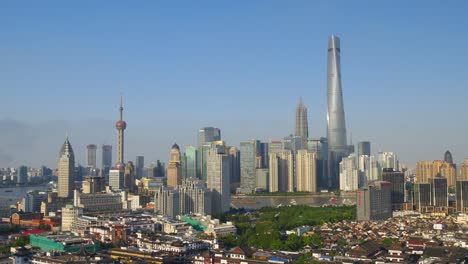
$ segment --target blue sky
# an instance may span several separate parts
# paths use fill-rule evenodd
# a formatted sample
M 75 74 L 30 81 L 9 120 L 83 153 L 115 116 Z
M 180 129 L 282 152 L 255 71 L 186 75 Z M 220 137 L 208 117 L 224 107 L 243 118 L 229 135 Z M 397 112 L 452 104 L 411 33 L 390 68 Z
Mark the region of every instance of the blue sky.
M 413 165 L 418 159 L 441 159 L 446 149 L 451 150 L 457 163 L 468 157 L 468 107 L 465 102 L 468 97 L 468 22 L 466 1 L 282 1 L 34 1 L 28 2 L 4 1 L 0 2 L 0 88 L 2 101 L 0 105 L 0 166 L 15 166 L 19 164 L 56 166 L 58 151 L 67 132 L 79 161 L 84 162 L 86 144 L 116 143 L 114 123 L 118 116 L 119 92 L 124 93 L 126 129 L 126 158 L 134 160 L 136 155 L 144 155 L 147 162 L 158 159 L 167 160 L 170 146 L 175 142 L 182 146 L 196 143 L 196 132 L 199 127 L 214 126 L 221 128 L 224 139 L 232 146 L 250 138 L 278 139 L 292 132 L 295 106 L 300 95 L 309 109 L 309 131 L 312 136 L 324 136 L 326 132 L 326 53 L 327 37 L 331 34 L 339 35 L 342 43 L 342 78 L 347 125 L 354 141 L 371 140 L 373 151 L 393 151 L 398 153 L 402 161 Z

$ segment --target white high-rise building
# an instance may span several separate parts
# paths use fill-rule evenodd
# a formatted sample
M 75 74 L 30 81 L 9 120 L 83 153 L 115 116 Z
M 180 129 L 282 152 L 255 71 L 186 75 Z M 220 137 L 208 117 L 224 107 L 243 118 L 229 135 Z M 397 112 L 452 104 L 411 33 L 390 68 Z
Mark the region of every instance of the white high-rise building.
M 367 184 L 373 181 L 378 180 L 381 173 L 381 169 L 380 169 L 379 165 L 374 156 L 372 156 L 362 155 L 358 157 L 359 163 L 358 169 L 359 171 L 359 177 L 358 184 L 359 188 L 362 187 L 367 186 Z
M 62 208 L 62 221 L 61 230 L 62 232 L 71 231 L 71 227 L 72 225 L 76 220 L 79 216 L 83 215 L 83 208 L 77 207 L 74 206 L 70 204 L 65 207 Z
M 278 153 L 269 153 L 269 167 L 270 173 L 269 186 L 270 192 L 283 192 L 287 191 L 289 192 L 293 192 L 295 188 L 294 169 L 294 164 L 292 152 L 291 150 L 284 150 Z
M 318 191 L 317 190 L 317 162 L 316 153 L 306 150 L 298 150 L 296 157 L 296 173 L 297 185 L 296 191 L 314 192 Z
M 378 162 L 381 169 L 389 168 L 393 168 L 396 171 L 400 171 L 400 167 L 398 158 L 396 154 L 392 152 L 379 152 L 378 155 Z
M 358 188 L 359 172 L 357 158 L 355 153 L 353 153 L 347 157 L 343 158 L 339 165 L 340 169 L 340 190 L 343 191 L 356 191 Z
M 230 191 L 231 165 L 231 155 L 226 154 L 225 147 L 221 145 L 213 146 L 208 150 L 207 157 L 207 187 L 212 193 L 212 213 L 216 213 L 225 212 L 229 211 L 231 198 Z

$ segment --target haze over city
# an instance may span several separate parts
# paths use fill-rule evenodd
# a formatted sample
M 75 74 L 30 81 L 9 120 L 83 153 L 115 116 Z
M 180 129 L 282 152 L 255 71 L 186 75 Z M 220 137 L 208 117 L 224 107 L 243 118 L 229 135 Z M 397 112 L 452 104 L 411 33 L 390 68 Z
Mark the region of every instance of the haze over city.
M 58 152 L 67 133 L 73 145 L 77 161 L 84 164 L 86 144 L 116 144 L 115 122 L 118 118 L 119 93 L 124 95 L 126 130 L 126 157 L 130 159 L 143 154 L 148 161 L 159 159 L 168 161 L 170 148 L 175 141 L 182 147 L 197 144 L 197 129 L 207 126 L 220 127 L 225 142 L 237 146 L 240 141 L 255 138 L 264 140 L 279 139 L 294 132 L 294 111 L 300 95 L 308 109 L 310 135 L 314 137 L 326 136 L 327 37 L 336 33 L 341 39 L 341 59 L 344 103 L 349 143 L 351 133 L 353 142 L 371 140 L 373 152 L 392 151 L 398 153 L 401 161 L 413 167 L 417 160 L 442 159 L 445 151 L 450 149 L 457 164 L 468 156 L 467 130 L 468 69 L 466 65 L 468 38 L 465 32 L 468 21 L 466 17 L 467 3 L 455 0 L 442 6 L 430 1 L 408 3 L 403 1 L 380 4 L 337 2 L 327 5 L 310 1 L 253 1 L 240 6 L 232 2 L 148 2 L 139 4 L 91 2 L 63 3 L 58 1 L 46 8 L 40 3 L 30 3 L 27 8 L 17 3 L 2 3 L 0 10 L 0 54 L 4 62 L 0 66 L 0 85 L 3 99 L 0 108 L 0 167 L 22 165 L 56 167 Z

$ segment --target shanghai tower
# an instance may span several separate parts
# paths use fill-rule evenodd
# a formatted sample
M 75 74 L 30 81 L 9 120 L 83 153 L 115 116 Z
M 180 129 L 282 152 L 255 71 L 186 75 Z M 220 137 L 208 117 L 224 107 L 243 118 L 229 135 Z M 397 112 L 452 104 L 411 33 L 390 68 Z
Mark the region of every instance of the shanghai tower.
M 328 149 L 328 186 L 333 189 L 339 188 L 339 164 L 342 158 L 348 155 L 349 149 L 347 144 L 345 116 L 343 102 L 341 79 L 340 48 L 340 39 L 333 35 L 329 37 L 328 44 L 327 96 L 328 107 L 327 112 L 327 127 Z

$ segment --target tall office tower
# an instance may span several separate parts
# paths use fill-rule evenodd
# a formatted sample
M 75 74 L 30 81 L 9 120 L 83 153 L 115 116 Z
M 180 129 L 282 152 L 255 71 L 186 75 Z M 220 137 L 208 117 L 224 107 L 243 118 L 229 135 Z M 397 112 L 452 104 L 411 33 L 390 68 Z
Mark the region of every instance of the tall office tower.
M 187 157 L 185 153 L 181 153 L 180 167 L 181 169 L 181 178 L 183 179 L 187 178 Z
M 183 180 L 182 185 L 178 187 L 179 194 L 180 200 L 180 214 L 189 214 L 193 213 L 207 215 L 211 215 L 212 211 L 211 209 L 212 205 L 212 200 L 211 191 L 206 187 L 204 182 L 199 179 L 194 177 L 190 177 Z
M 162 187 L 155 192 L 154 203 L 154 212 L 157 213 L 174 218 L 180 213 L 180 192 L 172 187 Z
M 283 149 L 290 150 L 294 152 L 294 153 L 298 150 L 302 148 L 303 139 L 300 136 L 290 135 L 286 137 L 284 137 L 283 142 Z
M 298 191 L 313 192 L 317 192 L 317 162 L 316 153 L 306 150 L 298 150 L 296 157 L 296 176 L 297 186 L 296 190 Z
M 358 142 L 358 156 L 367 155 L 367 156 L 371 156 L 371 145 L 369 141 L 361 141 L 363 142 Z
M 269 169 L 267 168 L 256 168 L 255 172 L 256 182 L 256 191 L 259 192 L 265 192 L 269 190 Z
M 450 163 L 446 161 L 445 160 L 439 168 L 439 175 L 442 177 L 447 178 L 447 183 L 449 187 L 454 186 L 455 186 L 456 178 L 456 169 L 453 163 Z
M 124 170 L 124 141 L 124 129 L 125 131 L 127 125 L 125 121 L 123 121 L 123 106 L 122 97 L 121 95 L 120 102 L 120 107 L 119 109 L 120 113 L 120 117 L 119 121 L 116 122 L 116 126 L 118 133 L 118 143 L 117 162 L 116 169 L 119 170 Z
M 346 157 L 349 153 L 349 147 L 347 144 L 345 115 L 343 103 L 342 86 L 341 82 L 340 41 L 338 37 L 332 35 L 329 39 L 328 44 L 328 65 L 327 88 L 328 109 L 327 114 L 327 127 L 328 149 L 328 176 L 329 186 L 332 188 L 338 188 L 340 184 L 339 179 L 339 165 L 343 157 Z
M 124 170 L 115 170 L 111 169 L 110 171 L 109 169 L 109 180 L 108 185 L 114 190 L 123 190 L 124 188 L 124 178 L 125 180 L 124 172 L 125 174 Z
M 24 166 L 20 166 L 17 171 L 17 184 L 25 184 L 28 180 L 28 167 Z
M 457 212 L 464 213 L 468 213 L 468 180 L 462 180 L 456 182 L 456 208 Z
M 135 178 L 135 167 L 132 161 L 128 161 L 125 167 L 124 180 L 124 189 L 127 191 L 133 191 L 136 189 Z
M 379 152 L 378 155 L 378 159 L 379 165 L 381 169 L 388 168 L 392 168 L 397 171 L 401 170 L 400 169 L 399 160 L 396 154 L 392 152 Z
M 58 197 L 63 198 L 72 198 L 72 191 L 74 180 L 74 174 L 75 166 L 74 153 L 71 145 L 67 137 L 63 144 L 59 153 L 58 176 Z
M 211 127 L 205 127 L 198 130 L 198 145 L 199 147 L 212 142 L 221 140 L 221 132 L 219 128 Z
M 448 207 L 448 190 L 447 179 L 442 177 L 435 177 L 430 179 L 431 189 L 432 200 L 433 204 L 432 205 L 436 207 Z
M 265 142 L 261 142 L 260 145 L 260 151 L 258 154 L 259 157 L 260 155 L 260 167 L 258 168 L 268 168 L 268 162 L 269 144 Z
M 339 182 L 339 189 L 342 191 L 356 191 L 358 188 L 359 176 L 358 161 L 355 153 L 351 153 L 348 157 L 344 157 L 339 164 L 339 175 L 340 173 Z
M 173 187 L 175 188 L 182 183 L 182 179 L 181 162 L 181 155 L 179 146 L 175 143 L 174 143 L 171 149 L 170 155 L 170 159 L 169 164 L 167 170 L 167 186 L 169 187 Z
M 447 150 L 444 155 L 444 161 L 450 164 L 454 164 L 453 159 L 451 152 Z
M 317 186 L 321 189 L 328 189 L 328 175 L 327 171 L 328 147 L 328 143 L 327 138 L 323 137 L 317 138 L 309 139 L 307 148 L 308 150 L 316 153 L 317 161 Z
M 101 175 L 105 178 L 106 183 L 110 182 L 109 181 L 109 171 L 112 166 L 112 145 L 102 145 L 102 171 Z
M 456 169 L 452 164 L 442 160 L 436 160 L 432 161 L 418 161 L 416 169 L 416 179 L 418 183 L 425 183 L 430 181 L 430 179 L 435 177 L 440 176 L 447 178 L 449 186 L 454 186 L 455 184 L 456 173 Z
M 418 161 L 416 167 L 416 182 L 419 183 L 428 183 L 430 178 L 432 178 L 436 175 L 433 172 L 433 162 L 431 161 Z
M 468 180 L 468 159 L 465 159 L 463 163 L 461 164 L 460 169 L 460 174 L 458 178 L 458 180 Z
M 226 151 L 225 147 L 221 145 L 217 146 L 213 145 L 208 152 L 207 159 L 207 187 L 212 193 L 212 214 L 223 213 L 229 211 L 231 198 L 230 189 L 231 167 L 231 157 Z
M 112 145 L 102 145 L 102 168 L 108 168 L 112 167 Z
M 140 179 L 143 178 L 144 164 L 144 156 L 137 156 L 135 162 L 135 171 L 136 179 Z
M 299 136 L 302 139 L 301 144 L 301 149 L 307 148 L 307 140 L 309 135 L 308 130 L 308 126 L 307 109 L 305 105 L 304 105 L 302 101 L 302 97 L 300 97 L 298 105 L 296 107 L 295 131 L 295 136 Z
M 196 177 L 197 175 L 196 168 L 197 170 L 197 148 L 192 146 L 187 146 L 185 150 L 186 160 L 186 170 L 187 178 Z
M 293 155 L 291 150 L 284 150 L 278 153 L 270 153 L 269 158 L 269 168 L 270 172 L 269 187 L 269 192 L 292 192 L 295 190 L 294 169 L 294 164 Z
M 385 181 L 392 183 L 391 188 L 392 189 L 391 194 L 392 206 L 394 210 L 402 210 L 402 205 L 405 201 L 405 177 L 403 172 L 392 170 L 394 169 L 389 169 L 385 168 L 387 169 L 383 169 L 382 176 L 382 180 Z
M 231 190 L 234 190 L 239 187 L 240 181 L 240 154 L 239 150 L 235 147 L 229 147 L 228 150 L 228 154 L 230 155 L 231 159 L 231 177 L 230 181 L 231 185 Z
M 90 144 L 86 146 L 87 152 L 87 159 L 86 157 L 87 163 L 87 167 L 92 168 L 97 168 L 97 161 L 96 156 L 97 146 L 94 144 Z
M 391 192 L 391 183 L 384 181 L 374 181 L 367 186 L 369 187 L 362 188 L 357 191 L 357 221 L 368 221 L 385 220 L 392 217 Z
M 417 211 L 424 211 L 425 209 L 426 208 L 431 206 L 432 204 L 431 188 L 431 184 L 427 183 L 416 183 L 413 188 L 414 188 L 413 193 L 413 202 L 414 206 Z
M 257 140 L 251 140 L 249 141 L 240 142 L 240 186 L 241 192 L 247 194 L 252 193 L 255 189 L 256 183 L 255 176 L 255 172 L 256 166 L 255 166 L 257 154 L 259 152 L 259 148 L 260 142 Z
M 362 187 L 366 186 L 368 182 L 371 182 L 380 179 L 379 174 L 380 176 L 380 170 L 381 170 L 374 156 L 360 155 L 362 156 L 358 156 L 358 187 Z
M 268 154 L 271 153 L 280 153 L 283 149 L 283 142 L 280 140 L 272 140 L 267 144 L 269 145 L 268 148 L 269 151 Z

